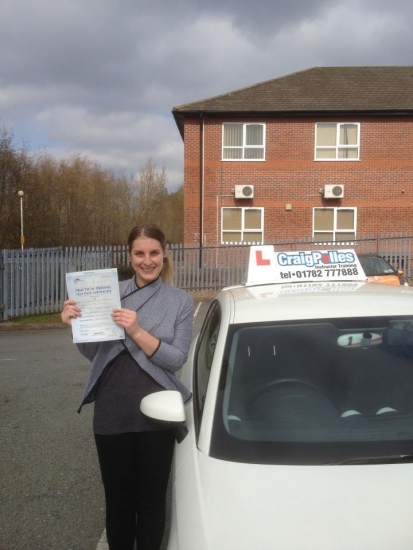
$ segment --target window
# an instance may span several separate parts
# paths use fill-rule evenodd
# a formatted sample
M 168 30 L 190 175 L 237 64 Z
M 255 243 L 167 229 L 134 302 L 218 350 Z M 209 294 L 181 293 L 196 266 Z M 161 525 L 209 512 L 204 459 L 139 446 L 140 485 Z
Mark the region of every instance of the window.
M 222 210 L 222 222 L 221 220 L 222 234 L 221 239 L 222 243 L 262 243 L 264 238 L 263 231 L 264 208 L 236 208 L 224 207 Z
M 223 123 L 223 140 L 222 138 L 223 147 L 222 160 L 265 160 L 265 124 Z
M 195 411 L 198 424 L 198 428 L 202 417 L 203 410 L 210 372 L 217 342 L 221 320 L 221 311 L 218 302 L 214 302 L 211 306 L 207 314 L 200 334 L 198 347 L 196 353 L 195 404 Z
M 262 464 L 344 464 L 348 461 L 390 460 L 395 456 L 412 455 L 413 396 L 413 317 L 370 317 L 364 317 L 282 321 L 277 323 L 252 323 L 229 325 L 227 340 L 221 365 L 220 383 L 217 391 L 214 419 L 211 431 L 210 456 L 217 459 L 243 463 Z M 367 332 L 371 346 L 361 344 Z
M 315 160 L 359 160 L 359 145 L 360 123 L 316 123 L 316 135 Z
M 324 242 L 345 241 L 355 239 L 356 235 L 356 230 L 357 208 L 314 208 L 313 213 L 313 237 L 316 242 Z

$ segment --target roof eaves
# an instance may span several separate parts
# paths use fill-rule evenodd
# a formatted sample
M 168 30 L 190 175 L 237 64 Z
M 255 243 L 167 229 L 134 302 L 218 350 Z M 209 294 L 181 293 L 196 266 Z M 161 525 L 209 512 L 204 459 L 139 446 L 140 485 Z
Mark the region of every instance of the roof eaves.
M 181 118 L 185 116 L 221 116 L 235 117 L 244 116 L 254 117 L 258 116 L 265 117 L 291 116 L 298 117 L 296 116 L 333 115 L 353 115 L 355 114 L 365 116 L 409 116 L 413 115 L 413 109 L 380 109 L 374 108 L 370 109 L 362 108 L 350 108 L 339 108 L 318 109 L 314 109 L 274 110 L 254 110 L 250 109 L 229 111 L 230 110 L 189 110 L 182 113 L 173 113 Z
M 367 117 L 380 116 L 384 117 L 405 116 L 413 116 L 413 109 L 368 109 L 364 108 L 356 109 L 343 109 L 337 108 L 335 109 L 304 109 L 269 111 L 255 110 L 240 110 L 236 111 L 220 110 L 213 111 L 211 110 L 189 110 L 184 112 L 172 111 L 177 127 L 182 139 L 184 140 L 184 122 L 185 116 L 212 117 L 245 118 L 255 118 L 260 117 L 264 118 L 275 117 L 288 117 L 292 118 L 305 117 L 313 117 L 318 116 L 323 117 L 330 116 L 363 116 Z

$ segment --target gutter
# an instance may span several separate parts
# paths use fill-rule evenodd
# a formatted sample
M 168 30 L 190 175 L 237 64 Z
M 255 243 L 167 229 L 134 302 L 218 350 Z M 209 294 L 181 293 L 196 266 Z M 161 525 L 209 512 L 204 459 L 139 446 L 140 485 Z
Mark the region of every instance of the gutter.
M 357 116 L 370 117 L 402 117 L 413 116 L 413 109 L 407 109 L 337 109 L 335 110 L 330 108 L 324 110 L 320 109 L 296 110 L 282 111 L 284 110 L 264 110 L 260 111 L 248 110 L 236 110 L 232 111 L 223 109 L 219 110 L 202 110 L 172 111 L 177 127 L 183 140 L 184 140 L 184 116 L 202 116 L 207 111 L 208 117 L 212 117 L 216 116 L 220 117 L 225 116 L 229 118 L 236 117 L 248 118 L 271 117 L 287 117 L 291 118 L 306 117 L 346 116 L 353 117 Z

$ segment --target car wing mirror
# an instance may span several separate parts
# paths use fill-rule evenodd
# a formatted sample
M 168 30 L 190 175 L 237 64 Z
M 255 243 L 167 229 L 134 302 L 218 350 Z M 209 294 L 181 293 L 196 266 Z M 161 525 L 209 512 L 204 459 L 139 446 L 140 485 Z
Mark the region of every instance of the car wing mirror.
M 186 421 L 184 404 L 182 395 L 179 391 L 171 390 L 165 390 L 159 392 L 153 393 L 143 398 L 140 404 L 140 410 L 145 416 L 156 423 L 161 424 L 174 430 L 175 436 L 178 443 L 183 440 L 188 432 L 185 422 Z

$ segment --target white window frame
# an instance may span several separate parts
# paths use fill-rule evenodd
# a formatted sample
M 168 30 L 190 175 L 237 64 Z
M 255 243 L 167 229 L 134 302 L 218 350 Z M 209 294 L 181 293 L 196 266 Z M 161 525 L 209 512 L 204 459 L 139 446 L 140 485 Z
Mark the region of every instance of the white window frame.
M 236 244 L 239 245 L 264 244 L 264 207 L 258 207 L 252 206 L 250 207 L 221 207 L 221 244 L 226 245 Z M 242 214 L 241 219 L 241 230 L 223 230 L 224 214 L 224 210 L 230 210 L 241 210 Z M 245 212 L 249 210 L 261 210 L 261 227 L 259 230 L 249 229 L 245 228 Z M 256 233 L 263 236 L 252 244 L 250 241 L 247 242 L 242 239 L 239 241 L 234 241 L 228 242 L 223 240 L 224 233 L 233 233 L 235 232 L 239 232 L 243 238 L 244 233 Z
M 312 231 L 312 235 L 314 242 L 353 242 L 357 237 L 357 207 L 314 207 L 313 210 Z M 315 230 L 315 213 L 319 210 L 333 210 L 333 229 L 329 230 Z M 337 213 L 341 210 L 352 210 L 354 213 L 354 227 L 351 229 L 337 229 Z M 326 241 L 318 241 L 315 233 L 319 234 L 324 233 L 333 233 L 333 239 Z M 336 233 L 345 233 L 348 232 L 350 236 L 348 240 L 344 240 L 336 241 Z
M 222 161 L 229 162 L 235 162 L 239 161 L 246 162 L 261 162 L 265 161 L 266 151 L 266 124 L 258 122 L 243 123 L 225 122 L 222 125 L 222 150 L 221 155 Z M 243 126 L 243 135 L 242 139 L 243 141 L 241 146 L 224 146 L 224 138 L 225 126 L 230 124 L 233 125 L 237 124 Z M 259 126 L 263 126 L 263 145 L 246 145 L 246 131 L 247 127 L 252 125 Z M 245 149 L 258 149 L 263 150 L 263 158 L 252 158 L 254 159 L 245 158 Z M 224 149 L 242 149 L 242 158 L 224 158 Z
M 314 159 L 315 161 L 324 162 L 338 162 L 360 161 L 360 132 L 361 130 L 360 123 L 354 122 L 317 122 L 315 125 Z M 317 146 L 317 138 L 318 126 L 324 124 L 336 124 L 336 145 L 322 146 Z M 357 144 L 347 145 L 339 144 L 340 132 L 341 127 L 347 125 L 357 126 Z M 349 158 L 343 158 L 339 157 L 339 151 L 346 149 L 357 149 L 357 157 Z M 317 158 L 317 152 L 321 150 L 335 150 L 335 157 L 329 158 Z

